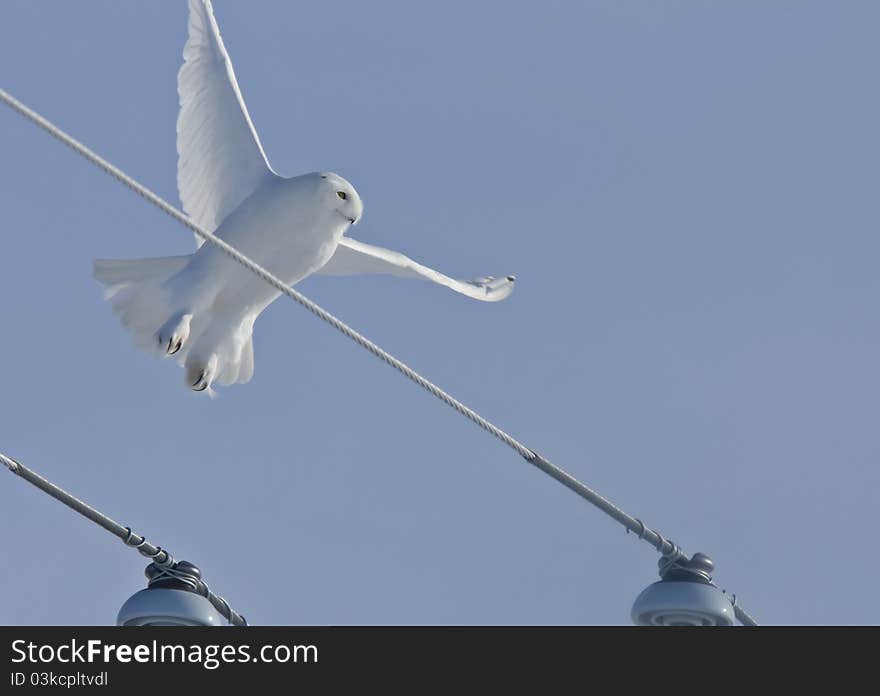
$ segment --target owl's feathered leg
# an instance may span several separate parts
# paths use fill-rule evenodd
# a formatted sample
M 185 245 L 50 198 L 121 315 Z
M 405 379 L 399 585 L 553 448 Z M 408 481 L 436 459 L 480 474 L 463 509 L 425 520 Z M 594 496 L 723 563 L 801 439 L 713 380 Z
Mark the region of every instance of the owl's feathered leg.
M 191 336 L 184 344 L 177 359 L 185 367 L 185 384 L 194 391 L 206 391 L 213 396 L 211 385 L 216 384 L 224 386 L 249 381 L 253 374 L 253 355 L 252 332 L 255 317 L 249 314 L 243 318 L 238 314 L 216 313 L 209 315 L 196 315 L 193 320 Z

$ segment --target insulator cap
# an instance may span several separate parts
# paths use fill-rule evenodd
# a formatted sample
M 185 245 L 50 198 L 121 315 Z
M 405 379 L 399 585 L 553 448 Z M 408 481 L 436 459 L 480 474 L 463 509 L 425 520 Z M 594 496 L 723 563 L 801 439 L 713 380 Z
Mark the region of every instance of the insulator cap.
M 711 574 L 714 569 L 714 563 L 709 556 L 698 551 L 689 559 L 683 557 L 671 558 L 663 555 L 658 561 L 660 577 L 664 580 L 673 581 L 688 581 L 711 584 L 712 580 Z
M 711 577 L 712 572 L 714 569 L 714 563 L 708 555 L 701 552 L 694 553 L 689 562 L 689 566 L 696 571 L 704 573 Z
M 671 580 L 662 580 L 647 587 L 637 598 L 632 609 L 631 616 L 635 625 L 650 626 L 732 626 L 736 623 L 733 603 L 729 597 L 714 585 L 703 582 Z
M 191 591 L 153 587 L 141 590 L 130 597 L 120 609 L 117 619 L 117 626 L 223 626 L 227 623 L 223 616 L 217 611 L 206 597 Z
M 155 588 L 174 589 L 194 591 L 201 585 L 201 571 L 197 566 L 187 561 L 183 560 L 175 563 L 171 571 L 152 563 L 146 567 L 144 573 L 148 580 L 148 588 L 155 589 Z

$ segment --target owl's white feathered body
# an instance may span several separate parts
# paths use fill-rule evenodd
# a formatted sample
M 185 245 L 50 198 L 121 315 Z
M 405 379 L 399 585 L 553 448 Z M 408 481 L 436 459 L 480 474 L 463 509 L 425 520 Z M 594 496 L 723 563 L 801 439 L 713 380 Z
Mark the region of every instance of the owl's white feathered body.
M 347 190 L 349 201 L 335 201 L 349 208 L 360 208 L 359 198 L 352 199 L 353 187 L 331 174 L 312 174 L 290 179 L 271 177 L 221 223 L 216 235 L 290 286 L 322 268 L 333 255 L 344 232 L 361 213 L 354 211 L 351 218 L 330 201 L 338 190 Z M 186 379 L 190 385 L 197 385 L 200 379 L 209 386 L 215 377 L 220 385 L 250 380 L 252 369 L 252 328 L 259 314 L 280 296 L 280 292 L 236 262 L 214 245 L 203 244 L 184 269 L 168 282 L 171 293 L 189 306 L 182 311 L 193 315 L 187 349 L 178 360 L 187 368 Z M 242 357 L 250 369 L 242 372 Z
M 108 287 L 107 295 L 124 325 L 133 332 L 136 344 L 146 350 L 174 356 L 186 369 L 186 382 L 196 390 L 209 389 L 213 381 L 223 385 L 249 381 L 253 371 L 252 330 L 258 315 L 281 294 L 212 244 L 205 244 L 189 256 L 129 261 L 97 261 L 94 274 Z M 291 286 L 323 267 L 334 253 L 343 233 L 362 215 L 362 203 L 350 183 L 332 173 L 315 173 L 288 179 L 273 175 L 266 177 L 263 183 L 221 223 L 214 234 Z M 133 267 L 143 269 L 147 275 L 132 282 L 129 270 Z
M 326 174 L 311 174 L 290 179 L 271 178 L 229 215 L 214 234 L 291 286 L 323 267 L 333 255 L 340 238 L 353 221 L 337 208 L 324 205 L 324 200 L 343 188 L 351 197 L 353 188 L 341 178 Z M 258 314 L 280 295 L 278 291 L 239 264 L 214 245 L 204 244 L 193 254 L 184 271 L 173 279 L 169 286 L 182 295 L 190 294 L 198 304 L 193 308 L 235 312 L 243 315 Z M 359 208 L 359 200 L 349 201 L 347 207 Z
M 314 273 L 341 275 L 377 273 L 430 280 L 478 300 L 493 301 L 506 298 L 513 289 L 514 277 L 486 277 L 471 281 L 454 280 L 401 254 L 349 238 L 344 235 L 363 215 L 363 204 L 353 185 L 334 173 L 315 173 L 283 179 L 271 169 L 244 102 L 209 0 L 189 0 L 188 38 L 178 79 L 180 110 L 177 125 L 178 187 L 185 212 L 201 227 L 209 231 L 291 286 Z M 141 348 L 175 358 L 186 370 L 186 382 L 193 390 L 212 392 L 211 383 L 226 385 L 250 381 L 254 367 L 252 333 L 255 320 L 281 293 L 213 246 L 196 239 L 201 246 L 191 255 L 147 259 L 95 261 L 94 276 L 104 285 L 115 312 Z

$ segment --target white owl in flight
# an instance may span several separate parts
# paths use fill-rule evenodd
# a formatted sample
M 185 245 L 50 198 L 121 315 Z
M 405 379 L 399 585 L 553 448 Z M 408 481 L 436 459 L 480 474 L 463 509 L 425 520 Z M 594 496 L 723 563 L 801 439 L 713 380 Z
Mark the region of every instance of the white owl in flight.
M 363 204 L 352 184 L 330 171 L 283 179 L 271 169 L 242 97 L 209 0 L 189 0 L 188 36 L 178 77 L 180 108 L 177 124 L 178 186 L 184 210 L 197 224 L 222 239 L 291 286 L 314 273 L 333 275 L 382 274 L 431 280 L 472 298 L 489 302 L 504 299 L 513 290 L 514 276 L 457 281 L 395 252 L 344 236 L 363 214 Z M 250 381 L 254 368 L 252 333 L 258 315 L 281 294 L 214 246 L 196 238 L 201 246 L 191 255 L 143 259 L 94 261 L 94 276 L 105 288 L 113 309 L 140 348 L 174 358 L 185 368 L 185 382 L 192 390 L 212 393 L 211 384 L 228 385 Z

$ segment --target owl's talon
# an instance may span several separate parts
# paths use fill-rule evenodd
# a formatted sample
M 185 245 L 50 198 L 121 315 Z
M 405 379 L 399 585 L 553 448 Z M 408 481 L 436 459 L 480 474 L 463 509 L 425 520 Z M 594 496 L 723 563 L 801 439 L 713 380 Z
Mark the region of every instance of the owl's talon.
M 186 383 L 193 391 L 200 392 L 208 390 L 210 394 L 210 387 L 217 373 L 217 359 L 216 355 L 212 355 L 205 363 L 194 359 L 192 363 L 187 364 L 186 375 Z
M 157 335 L 158 343 L 165 356 L 171 356 L 176 354 L 182 348 L 183 344 L 189 337 L 192 314 L 174 315 L 159 331 Z

